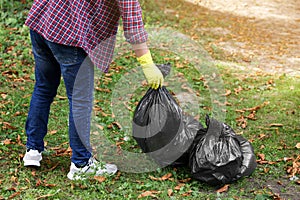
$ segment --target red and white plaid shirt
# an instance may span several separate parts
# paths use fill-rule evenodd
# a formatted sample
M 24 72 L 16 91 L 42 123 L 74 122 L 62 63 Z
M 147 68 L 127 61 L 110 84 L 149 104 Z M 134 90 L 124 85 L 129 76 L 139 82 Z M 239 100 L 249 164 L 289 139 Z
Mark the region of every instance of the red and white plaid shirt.
M 127 41 L 132 44 L 137 44 L 146 42 L 148 37 L 143 25 L 142 16 L 142 12 L 138 0 L 34 0 L 33 6 L 31 8 L 27 19 L 25 23 L 29 28 L 39 33 L 46 39 L 52 42 L 71 46 L 82 47 L 89 55 L 94 64 L 103 71 L 107 72 L 112 59 L 113 55 L 120 16 L 122 17 L 124 33 Z

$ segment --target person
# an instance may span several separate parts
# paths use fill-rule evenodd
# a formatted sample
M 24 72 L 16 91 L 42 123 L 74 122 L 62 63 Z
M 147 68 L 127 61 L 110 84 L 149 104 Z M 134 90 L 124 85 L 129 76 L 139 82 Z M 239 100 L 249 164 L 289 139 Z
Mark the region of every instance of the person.
M 114 174 L 117 170 L 117 166 L 113 164 L 107 164 L 99 168 L 99 162 L 93 158 L 90 143 L 90 120 L 92 111 L 94 70 L 95 66 L 105 73 L 109 71 L 109 66 L 112 59 L 120 19 L 122 19 L 125 40 L 130 43 L 141 66 L 149 86 L 155 89 L 163 85 L 163 75 L 153 62 L 150 50 L 147 45 L 148 36 L 143 24 L 141 7 L 137 0 L 47 0 L 35 0 L 24 23 L 30 28 L 30 35 L 35 63 L 35 83 L 25 127 L 27 136 L 26 151 L 23 160 L 25 166 L 40 166 L 44 149 L 44 137 L 46 136 L 50 107 L 56 94 L 62 75 L 64 82 L 69 104 L 69 143 L 72 150 L 71 165 L 67 177 L 72 180 L 81 178 L 83 174 L 95 173 L 99 175 L 103 173 L 109 173 Z

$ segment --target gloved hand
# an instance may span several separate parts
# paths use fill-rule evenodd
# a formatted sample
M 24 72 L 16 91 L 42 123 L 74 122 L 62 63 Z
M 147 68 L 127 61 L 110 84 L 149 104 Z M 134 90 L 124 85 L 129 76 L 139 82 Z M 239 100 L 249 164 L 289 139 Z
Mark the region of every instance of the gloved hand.
M 161 72 L 153 62 L 150 51 L 149 52 L 140 57 L 137 58 L 138 62 L 140 63 L 144 74 L 150 87 L 154 89 L 157 89 L 163 85 L 164 78 Z

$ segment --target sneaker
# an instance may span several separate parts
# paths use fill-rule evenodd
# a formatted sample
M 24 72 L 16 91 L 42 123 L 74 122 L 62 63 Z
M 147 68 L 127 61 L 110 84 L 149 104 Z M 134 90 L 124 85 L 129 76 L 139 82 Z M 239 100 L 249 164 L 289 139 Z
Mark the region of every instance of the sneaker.
M 40 167 L 40 161 L 42 160 L 42 156 L 41 152 L 37 151 L 39 150 L 34 150 L 31 149 L 27 150 L 23 159 L 24 163 L 24 166 L 35 166 Z
M 98 161 L 91 157 L 89 160 L 87 165 L 81 168 L 76 167 L 76 165 L 72 162 L 71 164 L 69 174 L 68 172 L 67 177 L 71 180 L 81 180 L 85 179 L 84 175 L 93 175 L 98 176 L 104 174 L 114 175 L 117 171 L 118 170 L 116 165 L 112 164 L 106 164 L 102 166 Z

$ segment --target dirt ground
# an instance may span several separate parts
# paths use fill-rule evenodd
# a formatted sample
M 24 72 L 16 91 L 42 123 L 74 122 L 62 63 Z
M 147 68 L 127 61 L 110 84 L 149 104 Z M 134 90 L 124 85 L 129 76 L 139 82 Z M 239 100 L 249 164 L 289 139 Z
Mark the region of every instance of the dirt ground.
M 237 53 L 242 55 L 249 61 L 237 64 L 229 63 L 226 64 L 245 69 L 261 70 L 270 73 L 286 74 L 299 77 L 300 73 L 300 4 L 299 0 L 266 0 L 262 1 L 254 0 L 185 0 L 214 11 L 233 14 L 234 15 L 248 18 L 248 22 L 254 25 L 259 32 L 255 36 L 257 37 L 257 42 L 245 42 L 239 37 L 230 40 L 217 42 L 218 47 L 227 52 L 233 54 Z M 230 30 L 226 30 L 214 30 L 217 31 L 221 31 L 223 34 L 230 33 Z

